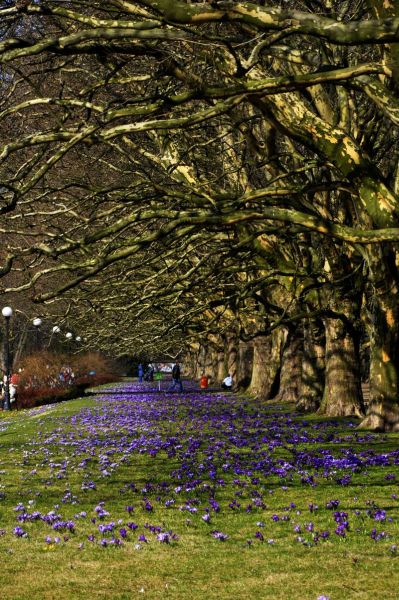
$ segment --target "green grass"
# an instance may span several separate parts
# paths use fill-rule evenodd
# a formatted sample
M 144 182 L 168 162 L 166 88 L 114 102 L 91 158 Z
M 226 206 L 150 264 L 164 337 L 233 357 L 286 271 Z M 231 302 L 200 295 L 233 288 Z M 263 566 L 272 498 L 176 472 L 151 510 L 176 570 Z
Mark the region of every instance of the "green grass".
M 324 477 L 316 473 L 316 487 L 301 483 L 299 474 L 282 479 L 276 475 L 260 476 L 259 484 L 251 485 L 249 476 L 220 471 L 225 483 L 214 492 L 222 511 L 213 513 L 209 525 L 201 519 L 210 496 L 197 489 L 174 495 L 172 491 L 178 483 L 173 472 L 181 463 L 179 456 L 169 457 L 164 449 L 153 456 L 135 451 L 104 478 L 99 473 L 99 451 L 95 450 L 85 466 L 79 467 L 83 454 L 67 444 L 71 441 L 81 442 L 88 437 L 80 422 L 70 421 L 84 411 L 101 412 L 102 403 L 93 397 L 51 406 L 41 412 L 2 413 L 0 419 L 0 491 L 4 496 L 0 502 L 0 599 L 28 600 L 98 598 L 127 599 L 135 598 L 206 599 L 238 599 L 315 600 L 323 594 L 333 600 L 397 600 L 399 596 L 399 556 L 390 548 L 399 544 L 399 501 L 391 496 L 398 493 L 399 465 L 373 466 L 353 474 L 350 485 L 337 485 L 334 476 Z M 368 442 L 356 441 L 353 428 L 348 430 L 348 418 L 331 424 L 332 442 L 285 444 L 274 449 L 274 459 L 290 459 L 293 450 L 328 450 L 338 457 L 345 450 L 364 452 L 370 447 L 376 454 L 398 450 L 398 435 L 373 435 Z M 178 433 L 184 447 L 188 439 L 215 437 L 215 429 L 182 404 L 173 407 L 174 395 L 170 404 L 174 419 L 153 421 L 160 439 Z M 29 510 L 46 514 L 52 510 L 59 512 L 64 520 L 73 519 L 77 525 L 74 533 L 52 531 L 48 524 L 39 520 L 21 524 L 28 537 L 20 539 L 14 535 L 18 502 Z M 138 527 L 121 547 L 100 545 L 97 525 L 114 521 L 117 529 L 134 520 Z M 350 530 L 344 539 L 334 534 L 335 522 L 325 504 L 332 499 L 340 500 L 339 510 L 349 513 Z M 111 416 L 91 432 L 94 439 L 106 441 L 108 449 L 127 432 L 114 428 Z M 180 538 L 170 544 L 161 544 L 145 526 L 146 522 L 176 532 Z M 330 539 L 313 544 L 313 533 L 305 529 L 311 521 L 317 531 L 330 530 Z M 293 422 L 307 420 L 302 430 L 311 431 L 314 424 L 329 425 L 326 419 L 295 417 Z M 254 507 L 250 513 L 243 508 L 253 501 L 253 490 L 260 491 L 265 507 Z M 251 449 L 232 446 L 228 460 L 237 455 L 251 461 Z M 91 522 L 100 500 L 110 514 L 103 521 Z M 377 507 L 387 512 L 384 523 L 374 521 L 366 512 Z M 248 414 L 266 409 L 246 399 L 243 405 Z M 193 514 L 177 508 L 192 499 L 199 511 Z M 372 527 L 388 535 L 376 542 L 369 537 Z M 213 529 L 227 533 L 229 537 L 223 542 L 211 536 Z M 150 542 L 137 548 L 138 536 L 143 532 Z M 81 490 L 82 482 L 94 481 L 97 489 Z M 142 509 L 146 497 L 155 508 L 151 513 Z M 299 525 L 305 543 L 298 542 L 294 525 Z M 234 497 L 242 504 L 236 510 L 228 506 Z M 128 433 L 134 441 L 142 432 L 136 428 Z M 47 535 L 61 537 L 58 543 L 44 541 Z M 220 426 L 217 430 L 222 440 L 226 440 L 227 432 Z M 165 499 L 175 498 L 175 504 L 165 507 Z M 166 494 L 157 484 L 171 485 Z M 258 423 L 251 430 L 261 437 Z M 111 462 L 118 459 L 118 453 L 108 455 Z M 255 538 L 256 530 L 262 533 L 264 541 Z M 140 491 L 150 483 L 155 487 L 145 492 Z M 310 503 L 319 507 L 315 512 L 309 512 Z M 130 516 L 126 510 L 126 505 L 135 506 Z M 86 538 L 93 533 L 97 534 L 94 543 Z M 206 447 L 203 443 L 201 456 L 206 460 Z M 217 455 L 219 468 L 226 458 Z M 396 480 L 384 479 L 388 473 L 396 476 Z M 281 518 L 277 523 L 271 519 L 275 513 Z M 239 404 L 240 400 L 231 397 L 228 402 Z M 75 518 L 82 510 L 88 517 Z M 242 486 L 232 483 L 237 478 L 243 482 Z M 290 521 L 282 521 L 281 516 L 289 516 Z M 48 437 L 55 431 L 53 443 Z

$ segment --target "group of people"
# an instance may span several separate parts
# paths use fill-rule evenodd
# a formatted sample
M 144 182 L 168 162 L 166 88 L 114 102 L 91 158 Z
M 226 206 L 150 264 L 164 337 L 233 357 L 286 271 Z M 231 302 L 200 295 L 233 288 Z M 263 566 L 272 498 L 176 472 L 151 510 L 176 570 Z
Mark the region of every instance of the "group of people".
M 153 381 L 154 379 L 154 374 L 155 370 L 153 365 L 149 364 L 146 371 L 144 373 L 144 369 L 142 364 L 140 363 L 138 366 L 138 376 L 140 384 L 143 380 L 146 381 Z
M 69 385 L 73 384 L 73 383 L 75 379 L 75 375 L 71 367 L 69 366 L 63 366 L 60 371 L 59 374 L 58 378 L 61 385 L 65 384 L 69 384 Z
M 181 369 L 179 361 L 176 361 L 172 369 L 171 376 L 172 374 L 172 382 L 170 386 L 167 391 L 174 391 L 177 387 L 179 392 L 183 392 L 183 385 L 181 377 Z M 153 381 L 154 373 L 154 367 L 150 364 L 145 374 L 141 362 L 138 366 L 138 376 L 140 384 L 143 380 L 148 381 Z M 221 384 L 222 389 L 227 390 L 232 390 L 233 385 L 233 381 L 232 377 L 229 373 L 223 380 Z M 200 388 L 204 389 L 208 387 L 208 379 L 205 374 L 203 374 L 200 381 Z

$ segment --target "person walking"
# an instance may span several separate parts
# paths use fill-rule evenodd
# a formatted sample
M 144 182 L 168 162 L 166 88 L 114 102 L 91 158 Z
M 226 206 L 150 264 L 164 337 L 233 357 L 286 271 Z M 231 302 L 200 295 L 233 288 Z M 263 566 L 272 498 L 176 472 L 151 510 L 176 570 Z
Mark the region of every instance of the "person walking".
M 231 392 L 233 383 L 232 378 L 230 374 L 228 374 L 223 380 L 221 385 L 222 389 L 229 390 L 230 390 Z
M 179 391 L 182 392 L 183 391 L 183 387 L 181 377 L 181 371 L 179 361 L 176 361 L 176 362 L 172 369 L 172 378 L 173 382 L 171 386 L 168 391 L 173 391 L 177 385 L 179 387 Z
M 146 381 L 150 382 L 154 380 L 154 368 L 152 364 L 150 363 L 148 366 L 146 371 L 144 375 L 144 381 Z
M 142 364 L 140 363 L 138 366 L 138 373 L 139 381 L 141 384 L 143 380 L 143 376 L 144 372 Z

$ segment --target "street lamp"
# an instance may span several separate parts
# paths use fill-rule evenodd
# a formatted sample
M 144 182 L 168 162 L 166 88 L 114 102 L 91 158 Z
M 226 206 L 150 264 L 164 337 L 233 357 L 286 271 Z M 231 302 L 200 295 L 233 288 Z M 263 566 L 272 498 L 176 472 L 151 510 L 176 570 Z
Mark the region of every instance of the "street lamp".
M 74 335 L 70 332 L 67 332 L 65 335 L 66 338 L 69 343 L 68 346 L 68 352 L 70 356 L 72 351 L 71 345 L 71 343 L 73 336 Z
M 47 348 L 50 348 L 51 345 L 53 340 L 53 335 L 57 335 L 56 336 L 60 333 L 61 330 L 59 326 L 56 325 L 52 327 L 51 331 L 51 335 L 48 342 Z
M 2 309 L 2 313 L 5 319 L 5 345 L 4 349 L 5 363 L 5 374 L 6 378 L 5 383 L 4 406 L 5 411 L 11 409 L 10 398 L 10 362 L 9 343 L 9 339 L 10 319 L 13 313 L 12 308 L 7 306 Z
M 38 317 L 33 319 L 33 324 L 36 330 L 36 349 L 39 350 L 40 348 L 39 339 L 40 331 L 40 327 L 42 323 L 42 319 Z

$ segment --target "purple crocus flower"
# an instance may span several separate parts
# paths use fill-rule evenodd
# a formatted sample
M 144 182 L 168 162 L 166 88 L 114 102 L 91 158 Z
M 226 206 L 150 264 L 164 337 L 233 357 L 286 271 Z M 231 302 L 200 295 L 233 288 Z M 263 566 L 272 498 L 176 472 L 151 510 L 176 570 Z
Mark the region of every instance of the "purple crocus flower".
M 223 533 L 220 531 L 214 530 L 216 531 L 212 531 L 211 534 L 215 539 L 219 539 L 221 541 L 225 541 L 229 537 L 227 534 Z
M 335 530 L 336 535 L 340 536 L 341 537 L 346 537 L 346 528 L 344 524 L 339 524 Z
M 338 507 L 340 503 L 339 500 L 331 500 L 326 503 L 326 508 L 331 509 L 337 508 Z
M 14 528 L 13 532 L 15 536 L 20 537 L 27 537 L 27 534 L 22 527 L 18 526 Z
M 386 514 L 385 510 L 379 509 L 378 508 L 375 512 L 373 517 L 375 521 L 384 521 L 386 518 Z

